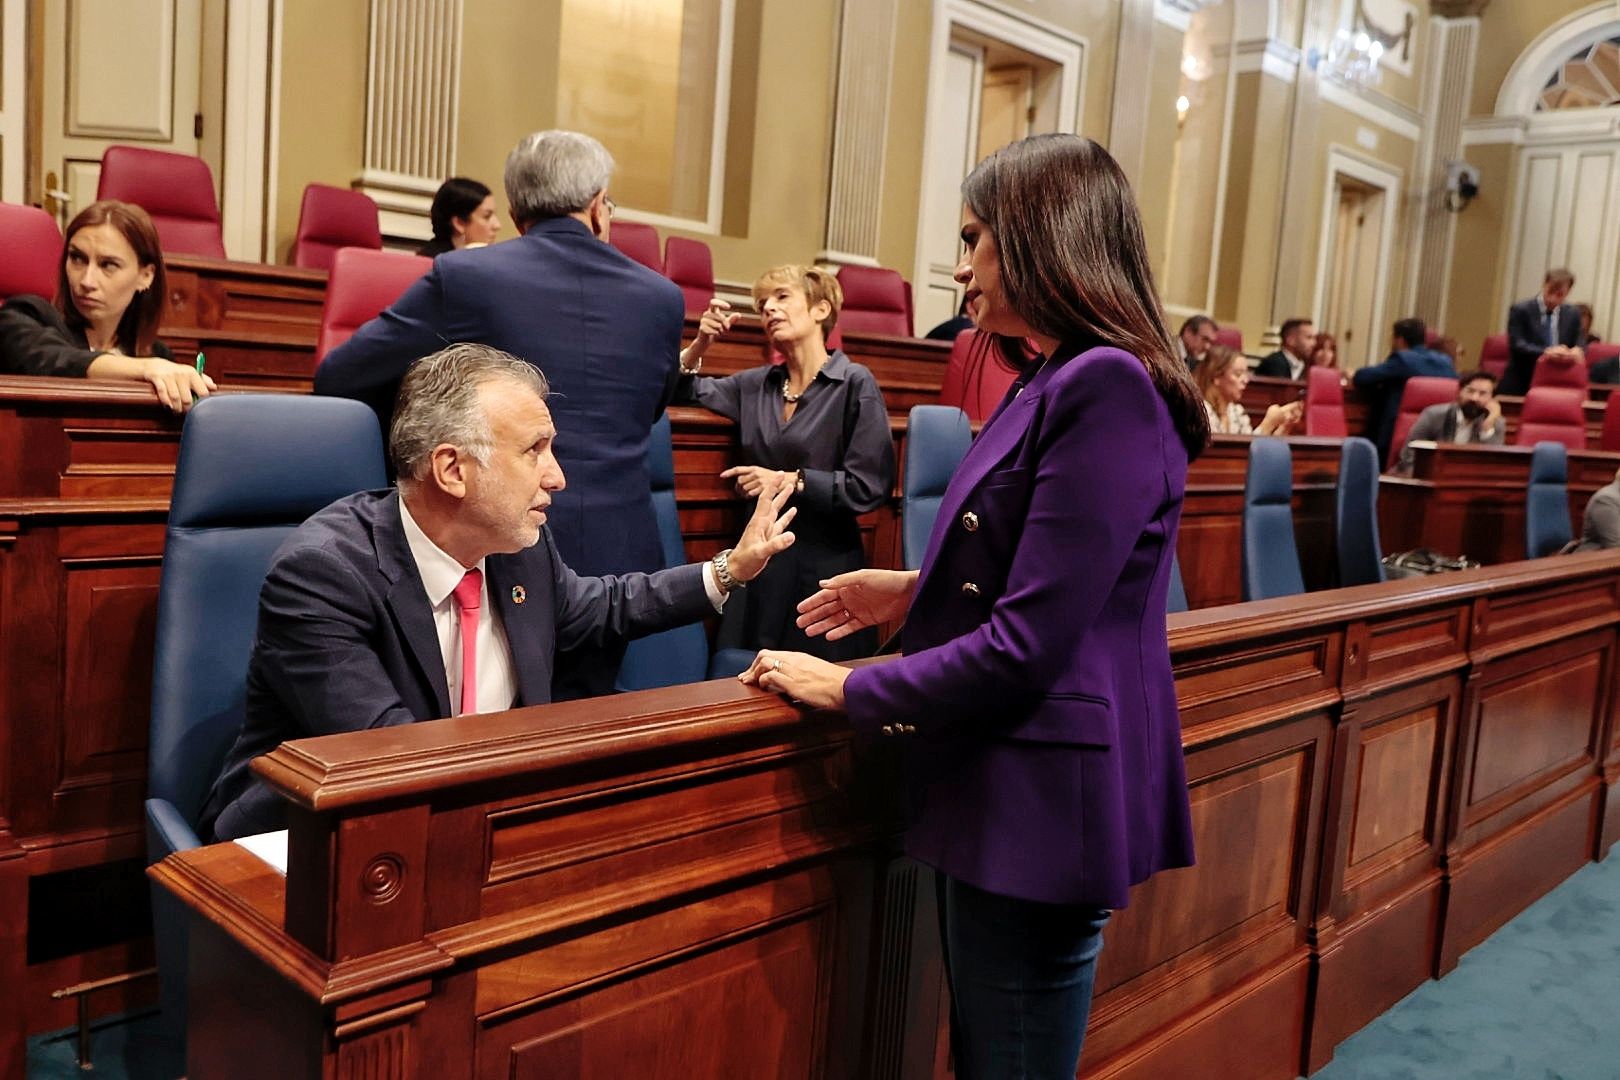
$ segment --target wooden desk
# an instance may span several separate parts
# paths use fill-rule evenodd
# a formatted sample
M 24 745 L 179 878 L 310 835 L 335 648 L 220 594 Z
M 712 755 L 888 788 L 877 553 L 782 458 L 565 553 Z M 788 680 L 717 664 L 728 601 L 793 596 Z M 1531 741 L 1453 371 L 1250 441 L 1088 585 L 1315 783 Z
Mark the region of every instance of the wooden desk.
M 1415 447 L 1413 478 L 1384 477 L 1380 487 L 1380 525 L 1385 552 L 1428 546 L 1447 554 L 1464 554 L 1490 565 L 1524 558 L 1525 522 L 1524 506 L 1532 447 L 1435 444 L 1419 441 Z M 1612 482 L 1620 465 L 1620 454 L 1588 450 L 1569 452 L 1569 497 L 1573 532 L 1578 536 L 1587 498 L 1600 487 Z
M 170 302 L 159 333 L 182 360 L 201 350 L 207 354 L 206 370 L 221 386 L 262 388 L 290 392 L 310 391 L 327 279 L 327 271 L 172 254 L 165 259 Z
M 1271 377 L 1253 376 L 1245 390 L 1241 401 L 1256 427 L 1270 405 L 1302 400 L 1307 384 L 1302 380 L 1293 380 Z M 1368 429 L 1369 401 L 1353 386 L 1344 386 L 1343 391 L 1348 434 L 1366 436 Z
M 1190 606 L 1194 609 L 1242 601 L 1241 549 L 1243 494 L 1251 436 L 1215 435 L 1210 448 L 1190 467 L 1178 544 L 1178 555 Z M 1294 527 L 1306 587 L 1315 591 L 1335 585 L 1337 574 L 1334 516 L 1335 494 L 1342 440 L 1302 437 L 1289 437 L 1294 477 Z
M 152 876 L 193 910 L 190 1077 L 486 1077 L 518 1075 L 946 1076 L 942 996 L 929 875 L 896 855 L 893 745 L 855 745 L 835 717 L 803 717 L 779 700 L 724 682 L 292 743 L 254 764 L 292 803 L 288 877 L 228 843 L 171 857 Z M 1142 885 L 1107 929 L 1083 1071 L 1090 1077 L 1291 1077 L 1325 1063 L 1336 1044 L 1611 844 L 1620 826 L 1620 765 L 1611 710 L 1620 609 L 1620 552 L 1425 579 L 1173 616 L 1172 635 L 1199 863 Z
M 327 276 L 327 271 L 176 255 L 166 257 L 170 297 L 160 336 L 184 359 L 200 349 L 207 355 L 207 370 L 221 385 L 307 393 L 311 387 Z M 883 389 L 891 412 L 903 418 L 913 405 L 936 403 L 951 345 L 937 341 L 852 332 L 844 335 L 844 349 L 851 358 L 871 368 Z M 745 313 L 727 335 L 715 343 L 704 360 L 707 371 L 725 375 L 767 362 L 770 356 L 760 319 Z M 688 317 L 682 342 L 689 342 L 696 334 L 698 319 Z

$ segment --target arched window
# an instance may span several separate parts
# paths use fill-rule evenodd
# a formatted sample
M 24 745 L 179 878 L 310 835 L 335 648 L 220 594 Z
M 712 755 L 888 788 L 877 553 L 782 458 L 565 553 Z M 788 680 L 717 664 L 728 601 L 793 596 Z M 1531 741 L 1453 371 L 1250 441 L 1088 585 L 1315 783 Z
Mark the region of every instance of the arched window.
M 1584 108 L 1594 108 L 1620 104 L 1620 36 L 1583 46 L 1559 64 L 1538 96 L 1535 107 L 1536 112 Z

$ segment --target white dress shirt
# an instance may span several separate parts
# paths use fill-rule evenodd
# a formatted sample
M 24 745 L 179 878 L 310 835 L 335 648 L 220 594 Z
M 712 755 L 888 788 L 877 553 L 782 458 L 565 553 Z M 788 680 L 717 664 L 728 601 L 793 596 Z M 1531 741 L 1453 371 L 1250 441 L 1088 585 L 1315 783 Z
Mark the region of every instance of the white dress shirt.
M 432 542 L 414 520 L 401 497 L 399 505 L 405 536 L 432 610 L 445 670 L 453 716 L 459 713 L 462 681 L 460 611 L 452 594 L 468 570 Z M 516 699 L 517 687 L 509 640 L 490 600 L 486 562 L 483 558 L 476 565 L 482 576 L 476 655 L 477 679 L 477 713 L 508 710 Z M 707 596 L 717 612 L 722 611 L 727 597 L 719 585 L 712 560 L 703 565 L 703 580 Z
M 459 713 L 462 681 L 460 613 L 453 594 L 468 569 L 433 543 L 421 529 L 400 498 L 399 505 L 404 532 L 431 607 L 445 670 L 453 716 Z M 485 560 L 480 560 L 475 568 L 483 574 L 476 645 L 477 713 L 502 711 L 511 708 L 517 693 L 515 670 L 505 629 L 491 602 Z

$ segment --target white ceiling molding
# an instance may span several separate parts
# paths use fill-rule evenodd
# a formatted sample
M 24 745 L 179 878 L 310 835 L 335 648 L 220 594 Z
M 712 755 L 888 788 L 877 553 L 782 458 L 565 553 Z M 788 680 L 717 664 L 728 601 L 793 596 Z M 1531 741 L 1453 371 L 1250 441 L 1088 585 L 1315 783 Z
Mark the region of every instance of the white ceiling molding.
M 1359 92 L 1334 78 L 1321 78 L 1317 84 L 1321 99 L 1395 134 L 1414 142 L 1420 138 L 1422 130 L 1421 115 L 1412 109 L 1381 95 Z

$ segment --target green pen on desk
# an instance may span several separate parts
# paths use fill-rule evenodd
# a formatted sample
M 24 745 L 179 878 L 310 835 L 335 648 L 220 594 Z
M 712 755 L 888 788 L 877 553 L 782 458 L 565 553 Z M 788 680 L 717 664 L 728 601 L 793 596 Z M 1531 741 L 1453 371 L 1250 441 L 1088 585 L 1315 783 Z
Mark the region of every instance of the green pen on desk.
M 196 355 L 195 362 L 195 369 L 198 375 L 203 375 L 205 367 L 205 353 L 199 350 Z

